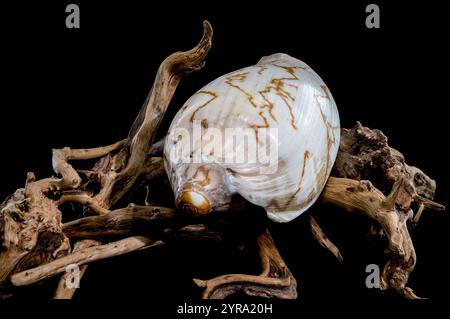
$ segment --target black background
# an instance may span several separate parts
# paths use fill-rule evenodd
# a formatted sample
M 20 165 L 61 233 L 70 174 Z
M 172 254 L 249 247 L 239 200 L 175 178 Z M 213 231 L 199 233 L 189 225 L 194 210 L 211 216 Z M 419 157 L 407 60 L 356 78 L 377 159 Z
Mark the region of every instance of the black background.
M 382 1 L 376 1 L 381 10 L 381 29 L 366 29 L 365 24 L 365 6 L 371 2 L 319 3 L 300 0 L 249 4 L 238 2 L 192 2 L 180 4 L 170 1 L 156 4 L 152 1 L 133 2 L 75 1 L 81 8 L 81 29 L 65 28 L 66 1 L 1 4 L 1 78 L 0 141 L 1 145 L 0 194 L 2 198 L 23 185 L 27 171 L 34 171 L 38 178 L 51 175 L 51 149 L 67 146 L 74 148 L 109 144 L 125 137 L 151 86 L 159 63 L 172 52 L 191 48 L 201 37 L 203 19 L 209 19 L 214 29 L 213 45 L 204 69 L 183 79 L 166 116 L 170 118 L 188 97 L 208 82 L 225 73 L 256 63 L 260 57 L 277 52 L 285 52 L 306 62 L 324 79 L 338 104 L 342 127 L 350 127 L 358 120 L 368 127 L 381 129 L 389 138 L 390 145 L 403 153 L 408 163 L 419 167 L 437 181 L 436 201 L 448 205 L 449 182 L 447 164 L 448 53 L 445 43 L 448 36 L 443 8 L 428 1 L 420 5 L 407 2 L 395 5 Z M 75 298 L 82 301 L 97 298 L 146 300 L 147 306 L 187 298 L 197 301 L 201 294 L 191 281 L 192 277 L 206 278 L 228 272 L 255 271 L 257 257 L 225 245 L 198 245 L 194 243 L 133 254 L 97 263 L 89 269 Z M 341 266 L 311 238 L 306 218 L 301 217 L 287 225 L 271 225 L 276 243 L 299 284 L 299 305 L 310 302 L 398 300 L 364 288 L 365 266 L 370 263 L 383 263 L 383 243 L 366 240 L 366 219 L 328 207 L 321 207 L 316 213 L 321 224 L 342 251 L 345 262 Z M 447 299 L 447 264 L 449 216 L 444 213 L 426 211 L 418 228 L 411 231 L 418 257 L 417 266 L 410 279 L 410 285 L 418 295 L 431 298 L 432 302 Z M 35 287 L 23 291 L 27 298 L 47 298 L 46 289 Z M 174 312 L 173 306 L 166 311 Z

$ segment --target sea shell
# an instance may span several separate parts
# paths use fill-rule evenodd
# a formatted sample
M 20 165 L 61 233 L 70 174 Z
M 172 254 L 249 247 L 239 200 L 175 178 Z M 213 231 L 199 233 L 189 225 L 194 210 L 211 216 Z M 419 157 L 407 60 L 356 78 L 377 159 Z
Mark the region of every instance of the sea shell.
M 277 222 L 288 222 L 309 208 L 317 199 L 325 185 L 335 160 L 339 146 L 340 130 L 338 110 L 330 91 L 320 77 L 305 63 L 288 55 L 280 53 L 262 58 L 256 65 L 244 68 L 222 76 L 208 84 L 192 96 L 179 111 L 173 120 L 166 139 L 164 153 L 165 165 L 178 205 L 199 215 L 229 208 L 234 194 L 239 194 L 248 201 L 265 209 L 269 218 Z M 250 156 L 246 156 L 244 161 L 232 159 L 248 152 L 254 145 L 269 154 L 264 160 L 249 160 Z M 245 142 L 226 135 L 227 131 L 243 129 L 247 133 Z M 217 148 L 211 149 L 211 145 L 219 145 L 222 149 Z M 220 141 L 216 136 L 222 134 Z

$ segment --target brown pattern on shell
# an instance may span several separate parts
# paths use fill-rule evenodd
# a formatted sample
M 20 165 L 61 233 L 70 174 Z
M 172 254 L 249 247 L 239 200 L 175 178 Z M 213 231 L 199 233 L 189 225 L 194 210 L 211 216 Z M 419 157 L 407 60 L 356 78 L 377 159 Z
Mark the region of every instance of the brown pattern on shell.
M 264 116 L 262 111 L 261 111 L 257 114 L 263 119 L 264 125 L 257 125 L 255 124 L 251 125 L 251 127 L 255 132 L 256 143 L 259 143 L 259 140 L 258 129 L 263 128 L 269 128 L 270 126 L 266 117 Z
M 248 72 L 244 72 L 246 73 L 241 73 L 233 75 L 227 78 L 225 82 L 227 85 L 236 89 L 243 93 L 247 98 L 249 102 L 253 107 L 257 108 L 258 106 L 255 101 L 253 95 L 249 93 L 233 82 L 233 81 L 237 81 L 242 82 L 247 78 Z M 257 142 L 258 143 L 259 142 L 258 131 L 259 128 L 269 128 L 270 126 L 267 119 L 264 115 L 262 111 L 257 114 L 260 116 L 264 123 L 264 125 L 259 125 L 255 124 L 250 126 L 255 130 L 256 143 Z M 259 66 L 261 72 L 267 68 L 263 66 Z M 273 118 L 273 116 L 270 110 L 269 112 Z M 273 104 L 266 100 L 269 103 L 273 106 Z M 265 98 L 264 95 L 263 98 Z
M 293 67 L 277 65 L 274 64 L 274 66 L 282 69 L 291 75 L 290 77 L 272 78 L 269 86 L 267 86 L 262 90 L 258 92 L 261 96 L 265 103 L 258 108 L 264 109 L 267 108 L 270 116 L 276 123 L 277 121 L 273 113 L 274 103 L 269 100 L 266 95 L 274 90 L 279 97 L 281 98 L 288 108 L 291 119 L 291 127 L 296 130 L 298 129 L 295 123 L 295 118 L 292 107 L 295 97 L 291 93 L 286 90 L 286 87 L 291 87 L 297 90 L 298 85 L 292 83 L 288 83 L 285 81 L 296 81 L 300 79 L 295 74 L 295 69 L 300 67 Z M 247 98 L 249 102 L 253 107 L 257 108 L 258 106 L 253 95 L 246 91 L 234 82 L 236 81 L 243 82 L 247 78 L 248 72 L 235 74 L 227 78 L 225 82 L 227 85 L 236 89 L 243 93 Z M 268 68 L 263 65 L 258 65 L 259 69 L 258 74 Z M 258 115 L 262 116 L 261 111 Z M 265 116 L 262 120 L 266 121 Z M 269 127 L 268 125 L 263 127 Z
M 274 207 L 276 211 L 281 211 L 283 209 L 280 204 L 277 200 L 273 198 L 274 199 L 272 199 L 268 202 L 267 207 L 271 210 L 275 210 L 273 209 Z
M 304 201 L 303 201 L 295 208 L 298 210 L 299 210 L 310 204 L 310 203 L 314 201 L 314 200 L 319 194 L 313 189 L 312 189 Z
M 263 89 L 264 90 L 259 91 L 259 93 L 265 102 L 266 104 L 260 107 L 263 108 L 267 108 L 269 114 L 274 121 L 277 122 L 277 121 L 272 111 L 273 111 L 274 104 L 263 94 L 271 93 L 269 92 L 273 89 L 269 86 L 268 86 Z
M 323 91 L 325 95 L 324 97 L 328 99 L 328 100 L 332 100 L 330 99 L 330 95 L 328 87 L 324 84 L 322 85 L 320 85 L 320 86 Z
M 258 69 L 259 68 L 258 73 L 259 75 L 263 75 L 261 74 L 268 68 L 264 65 L 257 65 Z
M 301 170 L 300 177 L 296 191 L 294 192 L 286 203 L 284 207 L 284 209 L 288 208 L 290 205 L 302 188 L 302 184 L 305 172 L 306 165 L 308 160 L 310 157 L 310 152 L 307 150 L 305 150 L 304 155 L 303 164 Z
M 272 112 L 274 104 L 264 95 L 270 93 L 273 89 L 279 97 L 283 99 L 283 100 L 289 109 L 291 117 L 291 124 L 295 130 L 296 128 L 295 123 L 295 119 L 292 110 L 292 106 L 288 101 L 294 102 L 295 97 L 284 88 L 287 86 L 297 89 L 298 85 L 290 83 L 286 83 L 285 81 L 294 80 L 300 80 L 295 74 L 295 67 L 289 67 L 274 65 L 275 66 L 281 68 L 287 72 L 292 76 L 288 77 L 275 78 L 271 79 L 271 84 L 263 89 L 259 93 L 263 99 L 267 103 L 260 108 L 268 108 L 270 115 L 274 121 L 277 121 Z
M 197 109 L 193 112 L 191 116 L 190 120 L 192 123 L 197 112 L 201 109 L 205 107 L 218 97 L 217 93 L 212 91 L 201 90 L 196 93 L 197 94 L 206 94 L 211 96 L 211 98 L 204 103 L 197 107 Z
M 321 87 L 326 95 L 315 94 L 314 96 L 321 116 L 322 121 L 326 127 L 327 141 L 327 149 L 325 163 L 322 167 L 317 173 L 317 178 L 319 185 L 324 185 L 328 176 L 328 172 L 331 158 L 330 153 L 333 145 L 336 144 L 336 139 L 332 131 L 339 128 L 339 126 L 334 126 L 327 120 L 326 116 L 323 112 L 318 99 L 319 97 L 329 99 L 331 98 L 328 94 L 328 89 L 325 85 L 321 85 Z
M 320 191 L 321 187 L 321 181 L 322 179 L 320 174 L 322 174 L 323 169 L 322 167 L 322 170 L 318 170 L 317 160 L 315 159 L 314 158 L 312 162 L 314 170 L 314 171 L 316 175 L 316 191 Z
M 285 86 L 289 86 L 297 89 L 298 85 L 290 83 L 286 83 L 285 81 L 293 80 L 296 81 L 300 79 L 295 75 L 295 70 L 299 67 L 289 66 L 284 66 L 273 64 L 276 67 L 280 68 L 284 70 L 292 76 L 290 77 L 275 78 L 271 80 L 271 84 L 276 85 L 272 87 L 275 90 L 277 95 L 282 99 L 288 108 L 290 114 L 291 120 L 291 125 L 293 129 L 298 130 L 297 126 L 295 124 L 295 118 L 293 112 L 292 106 L 289 102 L 293 103 L 295 99 L 285 88 Z
M 249 93 L 242 88 L 238 85 L 233 82 L 237 81 L 242 82 L 246 79 L 249 72 L 243 72 L 245 73 L 240 73 L 232 75 L 227 78 L 225 82 L 227 85 L 236 89 L 243 93 L 246 97 L 251 105 L 255 108 L 257 108 L 257 105 L 252 94 Z
M 281 214 L 286 212 L 286 209 L 288 205 L 284 205 L 282 206 L 277 200 L 273 199 L 269 201 L 267 206 L 268 210 L 272 213 L 279 213 Z M 318 195 L 316 191 L 313 188 L 308 195 L 305 200 L 298 204 L 293 210 L 299 210 L 310 204 Z

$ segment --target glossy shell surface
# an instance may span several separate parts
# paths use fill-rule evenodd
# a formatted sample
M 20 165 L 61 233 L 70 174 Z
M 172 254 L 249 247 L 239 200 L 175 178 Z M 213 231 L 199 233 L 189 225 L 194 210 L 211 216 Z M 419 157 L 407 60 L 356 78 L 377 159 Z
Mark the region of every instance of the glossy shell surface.
M 328 88 L 319 76 L 306 63 L 282 53 L 264 57 L 255 65 L 238 70 L 217 78 L 193 95 L 181 108 L 171 124 L 165 146 L 165 166 L 176 196 L 186 183 L 194 182 L 197 177 L 207 189 L 206 181 L 217 191 L 227 197 L 237 192 L 248 201 L 264 208 L 271 219 L 277 222 L 288 222 L 309 208 L 317 199 L 326 183 L 338 151 L 340 134 L 339 116 L 335 102 Z M 210 177 L 201 164 L 186 163 L 171 158 L 170 153 L 187 145 L 174 133 L 181 127 L 192 134 L 196 124 L 200 123 L 202 140 L 213 129 L 223 132 L 228 128 L 242 128 L 251 130 L 248 143 L 253 143 L 268 150 L 276 143 L 277 151 L 272 153 L 271 163 L 277 163 L 274 170 L 262 170 L 263 165 L 259 161 L 234 163 L 226 160 L 225 155 L 247 151 L 248 144 L 231 143 L 224 133 L 223 152 L 203 151 L 204 142 L 195 143 L 191 140 L 194 150 L 218 168 Z M 266 128 L 276 129 L 276 133 L 263 140 L 257 131 Z

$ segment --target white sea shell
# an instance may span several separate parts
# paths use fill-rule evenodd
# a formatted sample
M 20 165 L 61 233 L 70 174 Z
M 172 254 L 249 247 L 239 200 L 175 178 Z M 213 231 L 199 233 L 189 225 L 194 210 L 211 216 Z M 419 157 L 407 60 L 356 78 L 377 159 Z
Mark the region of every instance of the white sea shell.
M 199 214 L 228 208 L 234 194 L 239 194 L 248 201 L 264 208 L 271 219 L 278 222 L 290 221 L 309 208 L 317 199 L 326 183 L 338 151 L 340 134 L 339 116 L 334 99 L 323 81 L 310 67 L 301 61 L 285 54 L 275 54 L 263 58 L 255 65 L 224 75 L 208 84 L 192 96 L 179 111 L 173 120 L 166 140 L 164 153 L 166 169 L 178 204 Z M 271 163 L 278 162 L 273 172 L 260 161 L 229 162 L 225 157 L 248 152 L 249 142 L 269 152 Z M 251 128 L 247 143 L 234 141 L 224 133 L 227 128 Z M 219 131 L 223 133 L 222 153 L 205 149 L 210 133 Z M 190 149 L 189 155 L 199 163 L 190 163 L 172 155 Z M 259 132 L 264 128 L 278 129 L 268 133 L 270 138 L 262 139 Z M 191 134 L 189 138 L 179 135 L 181 129 Z M 194 132 L 199 126 L 200 122 L 202 130 L 199 135 Z

